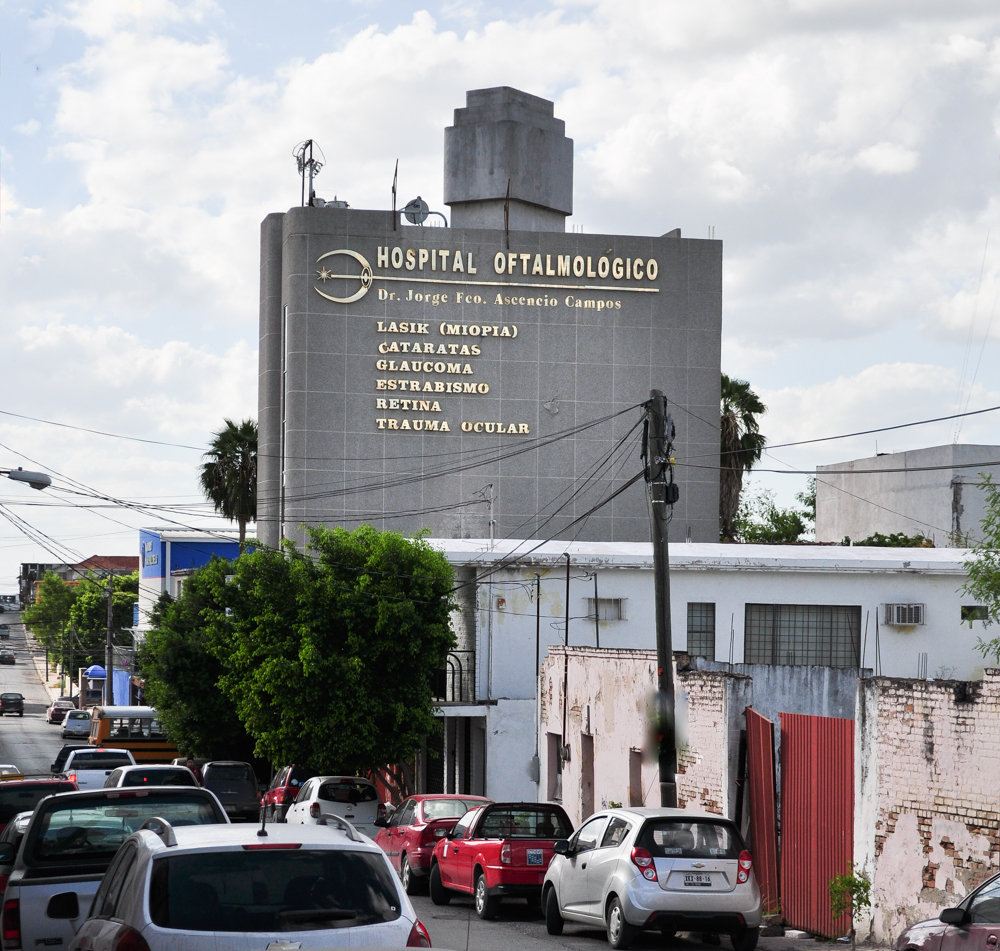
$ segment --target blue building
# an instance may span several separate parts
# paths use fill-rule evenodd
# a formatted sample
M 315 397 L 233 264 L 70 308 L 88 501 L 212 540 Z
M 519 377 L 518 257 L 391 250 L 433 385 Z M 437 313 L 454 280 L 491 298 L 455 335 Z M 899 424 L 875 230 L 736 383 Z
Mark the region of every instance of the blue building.
M 141 641 L 149 625 L 149 617 L 153 607 L 162 593 L 167 591 L 174 599 L 180 595 L 185 578 L 217 556 L 232 561 L 239 553 L 238 530 L 216 530 L 209 532 L 169 529 L 148 528 L 140 530 L 140 571 L 138 613 L 136 640 Z

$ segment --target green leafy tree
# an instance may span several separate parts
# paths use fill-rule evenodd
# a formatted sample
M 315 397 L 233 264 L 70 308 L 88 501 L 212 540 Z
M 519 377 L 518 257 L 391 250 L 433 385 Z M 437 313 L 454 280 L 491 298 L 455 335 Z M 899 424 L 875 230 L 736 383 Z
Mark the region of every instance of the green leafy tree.
M 761 490 L 754 493 L 748 492 L 744 493 L 738 514 L 733 523 L 733 532 L 734 540 L 745 543 L 768 544 L 795 543 L 807 530 L 802 514 L 790 509 L 779 509 L 774 502 L 774 493 L 769 490 Z
M 844 538 L 844 544 L 851 544 L 864 547 L 904 547 L 908 548 L 919 547 L 934 547 L 933 542 L 920 533 L 910 536 L 900 532 L 887 535 L 877 532 L 861 540 L 852 542 L 849 536 Z
M 981 481 L 979 485 L 985 496 L 985 515 L 981 523 L 980 539 L 965 562 L 968 578 L 962 591 L 971 596 L 979 604 L 986 608 L 985 625 L 990 626 L 1000 621 L 1000 488 L 991 475 L 980 473 Z M 986 641 L 979 637 L 976 647 L 985 658 L 994 657 L 1000 666 L 1000 636 Z
M 211 644 L 226 668 L 220 682 L 250 734 L 255 737 L 257 754 L 276 763 L 298 763 L 326 771 L 358 772 L 405 761 L 436 726 L 432 711 L 431 682 L 433 672 L 443 666 L 454 641 L 450 626 L 452 571 L 444 556 L 423 541 L 362 526 L 353 531 L 319 528 L 311 530 L 307 554 L 288 543 L 284 551 L 260 550 L 241 556 L 235 564 L 230 584 L 213 565 L 215 600 L 231 611 L 204 609 L 213 616 Z
M 247 521 L 256 521 L 257 499 L 257 469 L 258 431 L 256 422 L 249 418 L 238 425 L 227 418 L 223 429 L 215 434 L 206 456 L 207 460 L 201 467 L 200 480 L 203 491 L 219 513 L 239 525 L 239 539 L 241 546 L 245 540 Z
M 71 618 L 71 611 L 78 594 L 78 587 L 69 585 L 50 571 L 45 573 L 38 590 L 38 596 L 33 604 L 23 612 L 23 619 L 25 624 L 39 641 L 48 651 L 61 650 L 63 638 Z
M 74 666 L 86 667 L 96 663 L 104 667 L 108 616 L 106 594 L 108 579 L 89 574 L 81 580 L 76 589 L 76 597 L 70 609 L 70 618 L 75 634 L 70 645 L 73 654 Z M 131 635 L 123 632 L 132 627 L 133 605 L 138 601 L 138 571 L 130 574 L 112 577 L 113 595 L 112 627 L 113 643 L 117 646 L 132 647 Z
M 736 541 L 736 528 L 734 524 L 738 514 L 744 474 L 750 471 L 759 460 L 766 444 L 766 437 L 759 432 L 759 417 L 766 412 L 766 407 L 750 387 L 750 383 L 721 374 L 720 538 L 724 541 Z
M 810 477 L 807 481 L 807 487 L 805 491 L 796 493 L 796 499 L 803 507 L 799 513 L 804 522 L 811 524 L 813 530 L 815 530 L 816 516 L 816 507 L 817 485 L 815 477 Z
M 848 873 L 840 874 L 833 877 L 828 885 L 831 902 L 831 911 L 835 920 L 847 913 L 851 915 L 850 934 L 852 951 L 856 949 L 856 934 L 855 923 L 862 913 L 871 906 L 871 882 L 867 875 L 852 864 Z
M 255 741 L 244 728 L 231 701 L 218 688 L 224 669 L 217 655 L 220 651 L 210 649 L 210 638 L 219 633 L 210 628 L 211 619 L 225 614 L 217 601 L 226 573 L 233 570 L 230 562 L 221 561 L 191 575 L 184 583 L 180 597 L 174 601 L 166 592 L 159 599 L 150 617 L 150 628 L 137 658 L 145 680 L 146 699 L 158 712 L 168 734 L 184 754 L 197 757 L 248 760 L 254 756 Z

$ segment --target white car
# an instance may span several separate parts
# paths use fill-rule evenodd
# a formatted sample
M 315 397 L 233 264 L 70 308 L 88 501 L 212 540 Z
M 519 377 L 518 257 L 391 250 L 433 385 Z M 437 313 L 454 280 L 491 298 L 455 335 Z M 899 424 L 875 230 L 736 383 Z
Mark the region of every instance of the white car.
M 135 761 L 130 751 L 121 749 L 109 749 L 94 747 L 87 747 L 71 751 L 63 768 L 63 774 L 77 785 L 80 790 L 102 788 L 113 771 L 120 767 L 135 765 Z
M 68 946 L 73 951 L 109 951 L 126 947 L 135 951 L 254 951 L 267 948 L 312 948 L 337 946 L 430 947 L 430 942 L 384 853 L 342 819 L 312 827 L 271 823 L 263 829 L 250 824 L 172 828 L 168 822 L 153 818 L 123 843 L 105 876 L 87 917 Z
M 61 734 L 63 739 L 76 737 L 85 739 L 90 736 L 92 719 L 89 711 L 72 709 L 68 711 L 61 724 Z
M 363 834 L 373 838 L 377 831 L 374 824 L 378 813 L 379 799 L 376 787 L 368 780 L 354 776 L 318 776 L 306 781 L 300 789 L 293 804 L 288 809 L 285 816 L 285 822 L 296 824 L 314 824 L 325 816 L 338 816 L 348 820 Z
M 628 948 L 643 929 L 656 929 L 668 937 L 679 931 L 729 934 L 735 951 L 754 951 L 761 921 L 761 896 L 753 871 L 752 857 L 733 822 L 712 813 L 662 808 L 606 809 L 587 820 L 570 839 L 554 843 L 555 854 L 543 880 L 542 899 L 548 933 L 559 935 L 566 920 L 605 928 L 612 948 Z

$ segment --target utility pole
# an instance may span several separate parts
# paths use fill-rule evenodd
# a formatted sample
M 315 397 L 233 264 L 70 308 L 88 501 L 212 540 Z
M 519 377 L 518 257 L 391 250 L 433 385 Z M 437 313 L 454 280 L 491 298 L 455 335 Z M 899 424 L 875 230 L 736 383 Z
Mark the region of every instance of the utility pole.
M 104 706 L 113 706 L 113 665 L 114 657 L 113 634 L 113 575 L 109 575 L 106 593 L 108 605 L 107 615 L 105 679 Z
M 648 401 L 644 432 L 645 479 L 649 486 L 652 515 L 652 535 L 655 595 L 655 622 L 658 676 L 657 710 L 658 714 L 660 797 L 662 807 L 677 807 L 675 711 L 672 654 L 672 635 L 670 609 L 668 527 L 670 516 L 667 509 L 678 500 L 679 490 L 673 479 L 672 443 L 674 432 L 673 420 L 666 414 L 666 401 L 661 390 L 652 390 Z

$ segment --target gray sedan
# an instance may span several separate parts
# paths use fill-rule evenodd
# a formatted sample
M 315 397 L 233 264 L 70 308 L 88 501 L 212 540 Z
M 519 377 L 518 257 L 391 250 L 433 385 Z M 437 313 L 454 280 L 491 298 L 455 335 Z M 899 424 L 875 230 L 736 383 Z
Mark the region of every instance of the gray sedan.
M 754 951 L 761 921 L 761 897 L 753 872 L 753 861 L 734 823 L 718 815 L 676 809 L 654 808 L 606 809 L 587 820 L 570 839 L 554 843 L 555 854 L 543 882 L 542 900 L 549 934 L 561 934 L 564 920 L 605 927 L 612 948 L 628 948 L 643 929 L 655 929 L 670 937 L 677 931 L 729 934 L 735 951 Z

